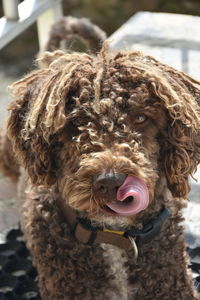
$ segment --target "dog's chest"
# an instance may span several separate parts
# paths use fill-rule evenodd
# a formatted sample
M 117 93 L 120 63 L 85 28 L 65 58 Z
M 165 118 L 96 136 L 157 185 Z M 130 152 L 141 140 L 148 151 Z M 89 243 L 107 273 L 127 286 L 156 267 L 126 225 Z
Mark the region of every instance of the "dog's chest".
M 120 296 L 118 296 L 120 300 L 129 300 L 132 295 L 133 297 L 133 287 L 130 287 L 129 282 L 129 275 L 128 258 L 126 254 L 126 251 L 114 246 L 106 244 L 100 244 L 104 251 L 103 254 L 105 260 L 109 267 L 109 271 L 112 276 L 112 280 L 113 288 L 110 292 L 109 297 L 110 300 L 114 299 L 116 300 L 116 294 L 114 289 L 115 285 L 119 291 Z

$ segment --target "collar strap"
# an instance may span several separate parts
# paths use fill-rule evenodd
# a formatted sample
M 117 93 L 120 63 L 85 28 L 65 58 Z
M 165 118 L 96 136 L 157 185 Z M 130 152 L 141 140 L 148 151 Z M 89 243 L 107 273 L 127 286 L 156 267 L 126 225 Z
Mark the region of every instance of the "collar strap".
M 77 240 L 84 244 L 89 245 L 97 244 L 101 243 L 110 244 L 114 245 L 125 250 L 129 250 L 135 247 L 141 246 L 152 241 L 159 233 L 162 225 L 172 212 L 167 208 L 163 207 L 159 215 L 154 219 L 149 222 L 140 230 L 133 227 L 125 232 L 121 231 L 116 231 L 92 226 L 89 220 L 82 218 L 78 217 L 73 209 L 68 206 L 64 210 L 61 206 L 61 208 L 65 217 L 67 221 L 70 226 L 72 234 Z

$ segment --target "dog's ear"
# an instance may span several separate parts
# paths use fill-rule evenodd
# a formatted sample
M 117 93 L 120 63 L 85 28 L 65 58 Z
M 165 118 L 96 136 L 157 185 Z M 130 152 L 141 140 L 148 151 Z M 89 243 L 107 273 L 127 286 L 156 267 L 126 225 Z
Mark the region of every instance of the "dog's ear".
M 74 66 L 69 57 L 66 58 L 64 53 L 60 51 L 53 54 L 47 53 L 43 60 L 43 68 L 34 71 L 12 85 L 11 89 L 14 99 L 9 107 L 10 113 L 8 120 L 8 136 L 12 143 L 17 157 L 22 165 L 27 171 L 33 183 L 38 185 L 40 184 L 49 186 L 55 183 L 58 169 L 57 162 L 57 158 L 63 145 L 60 139 L 60 134 L 66 123 L 65 108 L 67 92 L 71 92 L 71 87 L 74 83 L 71 70 Z M 57 67 L 62 63 L 62 68 Z M 65 67 L 67 72 L 62 72 Z M 58 62 L 57 66 L 56 61 L 60 59 Z M 65 57 L 65 65 L 63 57 Z
M 64 144 L 71 138 L 69 126 L 69 111 L 73 110 L 75 99 L 87 101 L 91 95 L 92 89 L 91 83 L 88 77 L 93 79 L 94 73 L 91 63 L 94 58 L 86 54 L 76 53 L 65 53 L 61 51 L 56 51 L 52 53 L 47 52 L 40 58 L 39 63 L 40 69 L 34 71 L 12 85 L 11 89 L 14 99 L 10 106 L 10 115 L 8 119 L 8 134 L 16 154 L 23 167 L 27 170 L 33 184 L 50 186 L 55 183 L 57 176 L 61 170 L 59 165 L 60 161 L 60 154 Z
M 161 99 L 168 116 L 168 120 L 167 125 L 161 137 L 161 159 L 164 163 L 164 168 L 168 182 L 169 187 L 172 193 L 176 197 L 186 197 L 189 191 L 188 176 L 194 173 L 200 161 L 200 83 L 192 78 L 181 72 L 177 71 L 172 68 L 157 62 L 156 60 L 152 59 L 154 63 L 154 67 L 157 71 L 157 78 L 151 82 L 151 87 L 156 95 Z
M 13 84 L 15 100 L 11 104 L 9 108 L 10 112 L 10 115 L 8 119 L 8 136 L 13 145 L 13 148 L 20 163 L 28 172 L 31 179 L 34 184 L 41 184 L 50 185 L 54 183 L 55 177 L 52 171 L 54 158 L 49 143 L 42 138 L 42 129 L 37 126 L 31 131 L 31 124 L 25 124 L 27 123 L 26 119 L 30 114 L 38 95 L 41 93 L 42 85 L 47 87 L 50 78 L 45 72 L 35 71 L 34 73 L 20 81 Z M 32 122 L 29 118 L 29 123 Z M 32 120 L 34 122 L 34 115 Z

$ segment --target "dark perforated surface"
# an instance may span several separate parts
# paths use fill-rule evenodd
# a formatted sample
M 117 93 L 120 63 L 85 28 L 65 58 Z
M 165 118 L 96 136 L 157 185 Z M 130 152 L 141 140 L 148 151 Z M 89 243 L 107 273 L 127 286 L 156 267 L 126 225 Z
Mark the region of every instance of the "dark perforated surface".
M 194 278 L 194 282 L 196 289 L 197 287 L 198 292 L 200 292 L 200 247 L 195 247 L 197 248 L 190 249 L 189 247 L 188 252 L 190 256 L 191 261 L 191 265 L 189 267 L 192 269 Z
M 0 244 L 0 300 L 41 300 L 35 279 L 36 277 L 36 269 L 32 265 L 31 258 L 23 240 L 22 232 L 18 229 L 13 229 L 8 233 L 7 238 L 7 242 L 3 244 Z
M 8 234 L 6 243 L 0 245 L 0 300 L 41 300 L 38 289 L 35 279 L 37 274 L 36 269 L 32 265 L 31 258 L 23 240 L 23 236 L 20 229 L 12 229 Z M 191 263 L 190 268 L 192 268 L 196 288 L 200 293 L 200 264 L 198 260 L 200 256 L 200 247 L 188 250 L 191 258 Z

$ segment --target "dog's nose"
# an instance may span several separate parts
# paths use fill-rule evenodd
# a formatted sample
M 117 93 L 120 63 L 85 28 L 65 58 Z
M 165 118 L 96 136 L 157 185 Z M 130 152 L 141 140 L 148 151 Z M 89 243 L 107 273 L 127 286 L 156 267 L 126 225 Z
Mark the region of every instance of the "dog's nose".
M 117 189 L 122 185 L 125 180 L 126 176 L 125 174 L 110 172 L 106 173 L 104 173 L 97 175 L 94 176 L 93 181 L 94 192 L 99 196 L 101 196 L 105 198 L 116 198 Z

